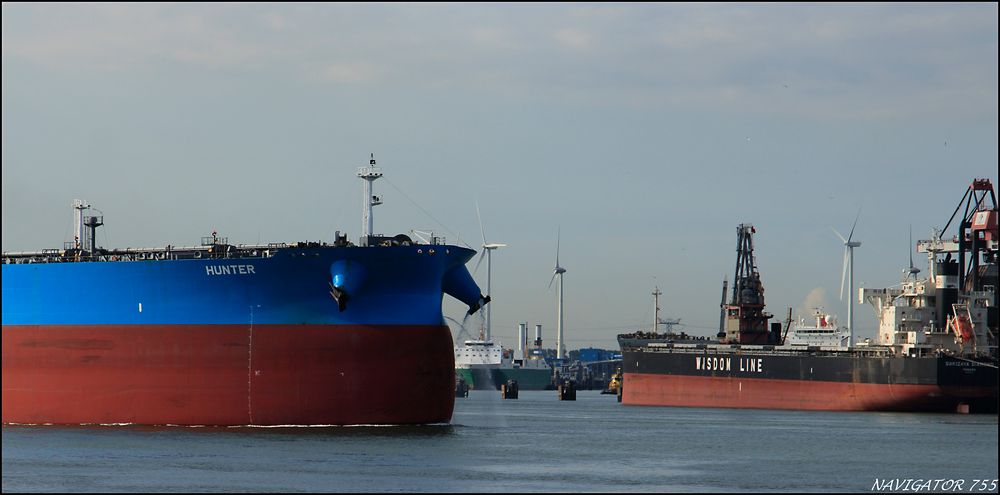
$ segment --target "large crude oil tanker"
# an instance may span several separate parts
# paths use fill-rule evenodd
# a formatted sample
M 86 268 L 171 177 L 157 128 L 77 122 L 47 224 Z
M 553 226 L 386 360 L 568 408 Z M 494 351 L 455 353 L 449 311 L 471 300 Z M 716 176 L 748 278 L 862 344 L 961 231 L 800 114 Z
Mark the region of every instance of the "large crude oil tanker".
M 718 342 L 658 335 L 620 334 L 623 359 L 622 404 L 639 405 L 858 411 L 928 411 L 997 412 L 998 369 L 997 364 L 998 211 L 993 186 L 987 179 L 973 181 L 948 224 L 930 240 L 917 242 L 917 250 L 928 254 L 929 275 L 922 279 L 912 262 L 901 284 L 890 288 L 853 290 L 853 267 L 849 295 L 874 306 L 880 322 L 876 338 L 854 343 L 852 303 L 849 307 L 847 345 L 796 345 L 785 341 L 791 313 L 783 332 L 781 322 L 767 324 L 772 315 L 765 312 L 763 286 L 753 257 L 752 226 L 744 224 L 738 227 L 737 265 L 730 301 L 725 300 L 727 290 L 724 284 Z M 958 233 L 950 239 L 941 237 L 965 203 L 964 215 L 957 218 Z M 853 231 L 845 241 L 845 265 L 860 242 L 853 240 Z
M 449 422 L 453 411 L 455 375 L 452 336 L 442 314 L 442 292 L 455 297 L 475 311 L 487 302 L 464 265 L 476 252 L 435 239 L 418 244 L 405 235 L 385 237 L 372 234 L 373 181 L 383 175 L 373 159 L 357 173 L 364 182 L 364 230 L 357 245 L 338 233 L 333 244 L 310 242 L 232 246 L 214 233 L 197 246 L 142 249 L 104 249 L 96 246 L 95 231 L 104 222 L 82 201 L 74 202 L 75 239 L 62 249 L 2 254 L 2 418 L 4 424 L 329 425 L 354 424 L 408 424 Z

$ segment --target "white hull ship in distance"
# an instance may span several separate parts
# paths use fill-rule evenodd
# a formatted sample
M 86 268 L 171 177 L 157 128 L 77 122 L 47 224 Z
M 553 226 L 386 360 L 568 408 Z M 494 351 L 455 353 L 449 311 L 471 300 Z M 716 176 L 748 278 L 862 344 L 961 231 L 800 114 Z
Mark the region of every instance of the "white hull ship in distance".
M 543 390 L 551 388 L 553 371 L 544 358 L 544 353 L 541 347 L 541 325 L 536 325 L 536 337 L 533 350 L 526 350 L 526 324 L 519 324 L 520 343 L 518 349 L 506 349 L 481 335 L 479 339 L 464 340 L 462 345 L 455 346 L 455 356 L 456 376 L 474 390 L 500 390 L 501 385 L 505 384 L 510 380 L 516 381 L 520 390 Z
M 849 336 L 847 327 L 838 326 L 836 316 L 823 313 L 822 308 L 814 308 L 814 324 L 808 324 L 804 318 L 792 322 L 787 337 L 784 341 L 784 345 L 794 347 L 804 347 L 839 348 L 846 349 L 849 345 Z

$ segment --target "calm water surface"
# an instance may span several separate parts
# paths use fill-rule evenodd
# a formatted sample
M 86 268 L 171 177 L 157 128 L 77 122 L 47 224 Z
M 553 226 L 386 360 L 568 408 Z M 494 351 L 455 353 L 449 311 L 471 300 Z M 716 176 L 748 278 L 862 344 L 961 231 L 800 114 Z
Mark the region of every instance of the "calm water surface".
M 451 425 L 404 427 L 260 428 L 115 427 L 4 427 L 2 435 L 2 491 L 143 492 L 248 492 L 273 491 L 426 492 L 551 492 L 870 491 L 876 479 L 965 479 L 965 493 L 975 479 L 998 478 L 998 416 L 885 413 L 840 413 L 621 406 L 613 396 L 591 391 L 578 392 L 578 401 L 558 401 L 554 391 L 522 391 L 518 400 L 500 400 L 499 392 L 473 391 L 468 398 L 458 399 Z

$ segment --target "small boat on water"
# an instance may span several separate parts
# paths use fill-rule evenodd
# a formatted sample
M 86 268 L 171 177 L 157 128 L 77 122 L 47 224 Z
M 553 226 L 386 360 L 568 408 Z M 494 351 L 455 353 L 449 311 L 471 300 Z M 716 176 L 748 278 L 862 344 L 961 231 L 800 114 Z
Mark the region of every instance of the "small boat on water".
M 604 390 L 602 390 L 601 394 L 617 394 L 621 386 L 622 371 L 619 366 L 616 371 L 612 376 Z

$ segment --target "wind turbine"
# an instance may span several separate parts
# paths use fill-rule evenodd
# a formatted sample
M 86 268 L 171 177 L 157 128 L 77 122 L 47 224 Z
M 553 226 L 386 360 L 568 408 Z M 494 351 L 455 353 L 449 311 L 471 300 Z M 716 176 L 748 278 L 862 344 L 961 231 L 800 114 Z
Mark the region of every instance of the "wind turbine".
M 844 279 L 850 264 L 849 289 L 848 320 L 849 339 L 848 342 L 848 349 L 852 348 L 854 340 L 853 337 L 853 292 L 854 286 L 853 265 L 853 248 L 861 246 L 861 241 L 852 241 L 855 228 L 862 209 L 859 208 L 854 224 L 849 235 L 846 239 L 835 229 L 831 227 L 834 232 L 843 242 L 845 247 L 840 297 L 843 301 Z
M 563 275 L 567 270 L 559 265 L 559 249 L 561 233 L 561 228 L 557 233 L 557 247 L 556 260 L 553 274 L 548 287 L 550 288 L 557 275 L 559 277 L 558 292 L 557 329 L 557 359 L 562 360 L 564 356 L 563 349 Z
M 477 272 L 484 255 L 487 259 L 487 296 L 491 296 L 491 255 L 492 251 L 501 247 L 506 247 L 506 244 L 498 243 L 488 243 L 486 239 L 484 227 L 481 218 L 478 202 L 476 202 L 477 216 L 480 224 L 483 242 L 482 247 L 483 249 L 478 260 L 473 273 Z M 486 322 L 485 341 L 491 341 L 491 309 L 492 305 L 487 305 L 486 310 Z

